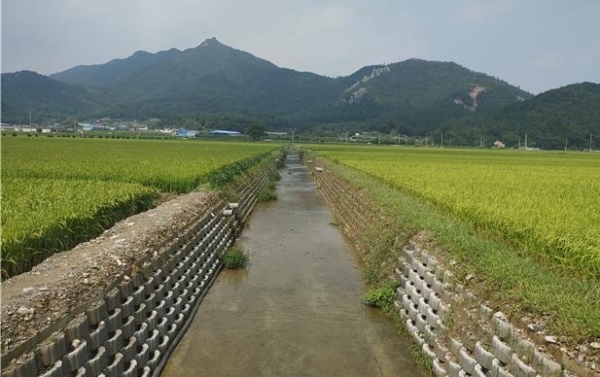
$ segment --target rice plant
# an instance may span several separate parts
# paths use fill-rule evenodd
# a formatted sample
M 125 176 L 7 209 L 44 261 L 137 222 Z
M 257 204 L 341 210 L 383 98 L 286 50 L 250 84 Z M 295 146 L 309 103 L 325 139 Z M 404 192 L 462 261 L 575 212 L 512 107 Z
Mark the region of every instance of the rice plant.
M 376 147 L 310 146 L 325 156 L 347 166 L 357 169 L 413 195 L 424 198 L 456 217 L 466 221 L 497 238 L 501 238 L 539 260 L 547 261 L 570 273 L 590 275 L 600 278 L 600 155 L 577 153 L 550 152 L 488 151 Z

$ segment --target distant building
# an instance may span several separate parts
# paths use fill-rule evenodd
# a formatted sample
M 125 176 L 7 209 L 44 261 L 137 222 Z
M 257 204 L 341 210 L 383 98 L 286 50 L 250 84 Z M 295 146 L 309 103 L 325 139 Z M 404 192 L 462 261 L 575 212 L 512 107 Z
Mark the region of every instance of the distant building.
M 210 137 L 211 136 L 215 137 L 222 136 L 235 137 L 239 137 L 242 135 L 241 133 L 237 131 L 219 130 L 213 130 L 208 133 Z
M 497 149 L 505 148 L 505 144 L 502 142 L 498 140 L 496 140 L 493 144 L 494 148 L 499 148 Z
M 196 136 L 199 132 L 199 131 L 194 130 L 178 129 L 175 134 L 176 137 L 187 138 L 192 138 Z

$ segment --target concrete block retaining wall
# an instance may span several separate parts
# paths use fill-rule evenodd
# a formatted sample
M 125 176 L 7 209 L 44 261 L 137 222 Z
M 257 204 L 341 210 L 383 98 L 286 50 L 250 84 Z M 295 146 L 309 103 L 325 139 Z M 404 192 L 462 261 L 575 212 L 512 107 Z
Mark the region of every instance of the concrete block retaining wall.
M 434 375 L 439 377 L 480 376 L 494 377 L 513 376 L 523 377 L 546 376 L 572 376 L 565 366 L 539 351 L 536 344 L 522 337 L 500 312 L 494 313 L 492 309 L 481 304 L 477 298 L 462 286 L 455 283 L 452 274 L 439 263 L 434 256 L 410 244 L 403 251 L 395 276 L 399 283 L 395 305 L 405 320 L 407 331 L 431 361 Z M 331 208 L 341 222 L 348 237 L 356 244 L 360 244 L 359 234 L 371 223 L 367 208 L 352 195 L 352 190 L 328 169 L 315 162 L 310 162 L 314 177 Z M 461 339 L 453 338 L 446 327 L 445 320 L 449 315 L 460 316 L 469 323 L 469 329 Z
M 562 376 L 571 375 L 562 365 L 538 351 L 536 344 L 522 337 L 513 325 L 499 312 L 494 313 L 491 309 L 478 302 L 477 298 L 459 285 L 454 284 L 451 273 L 440 264 L 435 257 L 411 244 L 403 249 L 403 254 L 399 259 L 400 267 L 396 269 L 395 275 L 400 285 L 397 291 L 396 307 L 406 320 L 406 328 L 413 339 L 431 360 L 434 374 L 439 377 L 446 376 L 454 377 L 463 376 L 521 376 L 525 377 L 546 376 Z M 461 339 L 452 338 L 443 322 L 450 313 L 456 316 L 463 316 L 466 322 L 471 324 L 470 329 Z M 460 307 L 458 303 L 465 303 L 464 307 Z M 476 307 L 475 311 L 466 309 Z
M 189 225 L 184 237 L 175 240 L 139 264 L 137 273 L 115 282 L 102 299 L 89 304 L 84 312 L 72 318 L 67 325 L 41 341 L 31 340 L 24 351 L 12 358 L 20 358 L 16 367 L 2 372 L 2 377 L 59 376 L 146 376 L 159 375 L 169 355 L 191 321 L 199 303 L 223 266 L 219 257 L 232 243 L 257 201 L 257 193 L 268 180 L 269 174 L 277 168 L 274 164 L 242 189 L 237 207 L 230 213 L 228 204 L 220 203 L 207 213 Z

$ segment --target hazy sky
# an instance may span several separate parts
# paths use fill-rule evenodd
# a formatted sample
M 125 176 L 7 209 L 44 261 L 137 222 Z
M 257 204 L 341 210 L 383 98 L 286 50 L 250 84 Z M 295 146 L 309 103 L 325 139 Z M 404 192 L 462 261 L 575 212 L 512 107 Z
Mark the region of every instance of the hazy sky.
M 104 63 L 114 58 L 124 58 L 139 50 L 154 52 L 174 47 L 184 49 L 197 46 L 205 39 L 213 36 L 226 45 L 249 52 L 283 67 L 335 77 L 349 74 L 366 65 L 396 62 L 415 57 L 431 60 L 454 61 L 468 68 L 495 76 L 534 93 L 582 81 L 600 82 L 600 0 L 259 0 L 2 0 L 2 73 L 26 69 L 49 75 L 76 65 Z

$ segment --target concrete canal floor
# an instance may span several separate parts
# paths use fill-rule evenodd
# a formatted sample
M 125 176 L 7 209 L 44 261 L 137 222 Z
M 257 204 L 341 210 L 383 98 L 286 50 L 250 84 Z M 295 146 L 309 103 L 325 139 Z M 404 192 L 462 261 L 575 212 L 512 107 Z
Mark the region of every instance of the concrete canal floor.
M 189 329 L 174 351 L 161 376 L 407 376 L 421 376 L 420 370 L 413 360 L 411 342 L 398 336 L 389 320 L 375 310 L 364 307 L 359 300 L 365 289 L 354 253 L 334 223 L 334 218 L 297 156 L 290 156 L 277 189 L 278 201 L 256 208 L 237 245 L 250 252 L 248 270 L 222 272 L 204 299 Z

